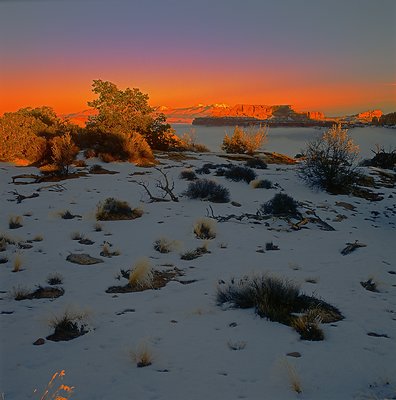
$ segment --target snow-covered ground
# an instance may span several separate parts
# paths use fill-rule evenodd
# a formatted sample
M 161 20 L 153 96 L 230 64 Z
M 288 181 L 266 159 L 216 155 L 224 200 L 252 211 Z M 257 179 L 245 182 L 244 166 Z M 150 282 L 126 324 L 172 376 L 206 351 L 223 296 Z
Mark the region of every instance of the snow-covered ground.
M 396 187 L 382 187 L 373 190 L 382 193 L 383 200 L 375 202 L 343 195 L 336 196 L 310 189 L 296 176 L 296 166 L 270 165 L 266 170 L 256 170 L 259 178 L 269 179 L 280 186 L 275 189 L 255 189 L 243 182 L 234 182 L 212 175 L 204 175 L 229 188 L 232 201 L 240 203 L 241 208 L 230 204 L 214 204 L 181 196 L 189 183 L 179 178 L 180 171 L 187 167 L 197 168 L 207 162 L 220 163 L 228 162 L 214 153 L 178 161 L 161 158 L 161 167 L 175 183 L 174 193 L 179 196 L 179 202 L 150 202 L 143 188 L 133 181 L 145 182 L 154 195 L 160 194 L 156 188 L 156 179 L 161 179 L 159 171 L 123 163 L 105 164 L 105 168 L 119 172 L 113 175 L 91 175 L 59 182 L 63 191 L 54 191 L 51 183 L 20 185 L 12 184 L 12 175 L 37 172 L 36 168 L 19 168 L 6 164 L 0 165 L 0 234 L 24 243 L 31 241 L 32 249 L 22 249 L 10 244 L 0 255 L 9 261 L 0 265 L 1 351 L 0 392 L 5 400 L 41 399 L 46 385 L 56 371 L 65 371 L 63 383 L 75 387 L 71 398 L 76 400 L 123 399 L 199 400 L 224 399 L 385 399 L 396 398 Z M 215 304 L 218 281 L 262 272 L 293 280 L 307 294 L 313 294 L 337 307 L 345 317 L 341 322 L 321 325 L 326 339 L 317 342 L 303 341 L 291 327 L 259 318 L 252 309 L 233 309 Z M 301 211 L 314 210 L 317 216 L 336 229 L 332 231 L 321 230 L 319 225 L 310 223 L 298 230 L 293 230 L 282 220 L 257 221 L 244 219 L 216 223 L 217 237 L 207 242 L 210 253 L 191 261 L 180 260 L 180 254 L 203 244 L 193 233 L 194 221 L 207 215 L 209 204 L 216 215 L 255 213 L 259 206 L 281 191 L 303 203 Z M 156 270 L 181 269 L 184 275 L 178 280 L 194 282 L 186 284 L 173 280 L 161 289 L 119 294 L 105 293 L 108 287 L 127 283 L 125 279 L 117 280 L 121 269 L 129 269 L 140 257 L 148 257 Z M 38 339 L 54 333 L 48 322 L 66 310 L 84 312 L 89 332 L 73 340 L 56 342 L 45 340 L 44 345 L 32 345 Z M 134 220 L 102 222 L 103 231 L 94 231 L 96 206 L 107 197 L 116 197 L 144 210 L 143 216 Z M 15 300 L 11 294 L 17 288 L 35 289 L 36 285 L 47 286 L 46 280 L 52 272 L 63 275 L 64 295 L 56 299 Z M 130 355 L 142 345 L 153 355 L 152 365 L 138 369 Z M 179 242 L 179 247 L 170 253 L 162 254 L 153 249 L 153 242 L 161 236 Z M 71 253 L 86 253 L 105 262 L 93 265 L 77 265 L 65 259 Z M 100 257 L 105 240 L 121 253 L 111 258 Z M 366 245 L 345 256 L 340 253 L 346 244 L 357 241 Z M 72 232 L 78 232 L 95 242 L 90 246 L 71 239 Z M 9 230 L 9 216 L 22 216 L 22 228 Z M 379 292 L 367 291 L 360 283 L 371 278 L 377 283 Z M 27 197 L 41 188 L 39 196 L 17 203 L 13 190 Z M 59 214 L 66 210 L 81 216 L 68 220 L 62 219 Z M 23 259 L 20 272 L 12 272 L 17 254 Z M 268 242 L 273 242 L 280 250 L 259 252 Z M 292 385 L 294 379 L 303 392 L 298 395 Z M 299 358 L 286 355 L 294 352 L 301 353 Z M 38 235 L 42 235 L 43 241 L 32 241 Z M 378 175 L 366 169 L 377 181 Z

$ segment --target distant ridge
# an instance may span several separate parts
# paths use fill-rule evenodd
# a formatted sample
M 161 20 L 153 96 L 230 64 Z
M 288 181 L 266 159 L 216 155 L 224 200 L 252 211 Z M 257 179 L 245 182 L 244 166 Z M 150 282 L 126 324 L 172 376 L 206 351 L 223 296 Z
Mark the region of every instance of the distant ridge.
M 166 116 L 168 123 L 181 123 L 203 125 L 226 125 L 235 124 L 235 121 L 264 121 L 271 124 L 310 125 L 327 125 L 338 121 L 353 124 L 363 124 L 371 122 L 373 117 L 381 118 L 382 110 L 371 110 L 362 112 L 354 115 L 337 117 L 326 117 L 323 112 L 317 111 L 298 111 L 291 105 L 259 105 L 239 104 L 232 106 L 222 103 L 209 105 L 199 104 L 191 107 L 173 108 L 165 106 L 161 106 L 155 107 L 156 112 L 162 113 Z M 92 108 L 79 112 L 61 115 L 67 118 L 72 122 L 80 126 L 85 126 L 89 116 L 96 114 Z

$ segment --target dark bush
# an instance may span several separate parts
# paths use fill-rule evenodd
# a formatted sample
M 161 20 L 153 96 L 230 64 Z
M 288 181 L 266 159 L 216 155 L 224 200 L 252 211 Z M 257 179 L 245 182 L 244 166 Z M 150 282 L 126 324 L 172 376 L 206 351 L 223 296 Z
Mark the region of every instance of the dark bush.
M 255 157 L 256 158 L 252 158 L 246 161 L 245 165 L 248 167 L 258 169 L 267 169 L 267 165 L 264 161 L 263 159 Z
M 376 150 L 371 150 L 374 152 L 375 156 L 369 161 L 369 165 L 372 166 L 384 169 L 392 169 L 395 167 L 396 163 L 396 149 L 395 149 L 391 151 L 387 152 L 383 149 L 378 146 Z
M 348 193 L 353 185 L 359 177 L 355 164 L 359 150 L 347 133 L 347 129 L 342 129 L 341 123 L 329 129 L 321 138 L 314 139 L 307 143 L 307 147 L 304 152 L 304 160 L 301 165 L 300 170 L 300 177 L 311 186 L 321 188 L 333 193 Z
M 179 175 L 180 179 L 184 179 L 190 181 L 196 180 L 197 178 L 197 177 L 194 171 L 186 169 L 187 170 L 182 170 Z
M 190 183 L 187 189 L 184 193 L 188 198 L 192 199 L 196 199 L 198 198 L 207 200 L 213 202 L 221 203 L 225 203 L 230 201 L 230 195 L 228 189 L 220 185 L 213 181 L 205 179 L 199 179 L 195 181 Z
M 300 335 L 302 340 L 323 340 L 323 334 L 318 325 L 319 322 L 327 323 L 341 320 L 343 317 L 339 310 L 327 303 L 312 296 L 308 296 L 301 294 L 298 287 L 289 281 L 282 279 L 265 275 L 260 276 L 244 277 L 241 279 L 232 279 L 229 283 L 221 282 L 218 287 L 216 298 L 218 304 L 230 303 L 233 306 L 239 308 L 255 308 L 257 314 L 261 317 L 293 327 Z M 301 316 L 296 316 L 296 314 L 304 314 Z
M 298 211 L 297 209 L 298 203 L 291 197 L 286 194 L 278 193 L 272 199 L 265 203 L 261 205 L 260 210 L 259 208 L 259 213 L 265 215 L 284 216 L 288 216 L 290 217 L 298 215 Z
M 238 166 L 233 166 L 224 171 L 224 176 L 228 179 L 235 181 L 244 181 L 248 183 L 249 183 L 256 178 L 256 174 L 252 169 L 248 167 Z

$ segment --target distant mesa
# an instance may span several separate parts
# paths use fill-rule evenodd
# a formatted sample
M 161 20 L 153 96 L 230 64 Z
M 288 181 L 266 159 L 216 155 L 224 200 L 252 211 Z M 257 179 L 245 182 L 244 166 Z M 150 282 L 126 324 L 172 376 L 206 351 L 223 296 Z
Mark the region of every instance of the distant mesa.
M 373 117 L 380 118 L 383 114 L 381 110 L 371 110 L 348 116 L 338 117 L 326 117 L 324 113 L 319 111 L 298 111 L 291 105 L 259 105 L 239 104 L 232 106 L 225 104 L 219 103 L 208 105 L 200 104 L 190 107 L 173 108 L 166 106 L 160 106 L 155 108 L 156 112 L 161 113 L 165 115 L 168 123 L 181 123 L 199 125 L 244 125 L 264 123 L 275 126 L 328 126 L 336 122 L 340 122 L 357 125 L 371 123 Z M 80 126 L 85 126 L 89 116 L 94 115 L 96 111 L 88 109 L 80 112 L 64 115 L 71 122 Z

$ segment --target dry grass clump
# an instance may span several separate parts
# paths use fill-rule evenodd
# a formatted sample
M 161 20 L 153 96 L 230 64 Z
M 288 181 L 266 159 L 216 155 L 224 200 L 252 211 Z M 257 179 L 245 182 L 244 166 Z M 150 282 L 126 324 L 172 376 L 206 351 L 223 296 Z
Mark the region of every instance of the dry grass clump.
M 73 219 L 77 216 L 73 214 L 68 210 L 63 211 L 59 212 L 59 214 L 61 218 L 66 220 L 71 219 Z
M 100 202 L 97 207 L 96 216 L 97 220 L 107 221 L 108 220 L 130 220 L 138 218 L 143 215 L 143 211 L 139 208 L 132 209 L 126 201 L 121 201 L 114 198 L 107 198 L 104 202 Z
M 268 127 L 264 126 L 263 127 L 246 129 L 236 126 L 233 133 L 231 137 L 225 135 L 221 148 L 228 153 L 243 154 L 254 154 L 265 142 L 267 138 Z
M 23 221 L 21 216 L 11 216 L 9 219 L 9 229 L 16 229 L 22 227 L 23 225 L 22 223 Z
M 234 351 L 243 350 L 246 346 L 247 343 L 244 341 L 239 341 L 231 342 L 233 341 L 228 341 L 227 344 L 229 349 Z
M 74 311 L 66 310 L 59 315 L 51 317 L 48 322 L 50 327 L 54 328 L 54 333 L 46 337 L 48 340 L 57 341 L 68 341 L 83 335 L 88 332 L 86 323 L 87 313 L 85 312 L 80 312 Z
M 273 188 L 273 186 L 272 182 L 266 179 L 255 179 L 250 182 L 250 185 L 255 189 L 263 188 L 264 189 L 269 189 Z
M 81 240 L 85 237 L 78 231 L 73 231 L 75 232 L 72 232 L 70 236 L 72 240 Z
M 62 384 L 56 384 L 57 381 L 61 381 L 65 375 L 65 371 L 61 370 L 60 372 L 56 372 L 52 377 L 45 389 L 39 400 L 68 400 L 73 393 L 74 387 Z
M 295 393 L 300 394 L 302 393 L 302 386 L 300 378 L 294 366 L 290 364 L 286 359 L 284 362 L 284 365 L 289 379 L 290 385 L 290 387 Z
M 98 222 L 97 221 L 94 225 L 94 231 L 97 232 L 101 232 L 103 229 L 103 224 L 102 224 Z
M 210 251 L 208 249 L 208 244 L 204 242 L 203 246 L 197 247 L 196 249 L 188 251 L 182 254 L 181 255 L 181 259 L 184 260 L 192 260 L 202 256 L 204 254 L 210 253 Z
M 110 249 L 112 245 L 110 243 L 106 242 L 102 245 L 102 250 L 100 253 L 101 256 L 105 257 L 110 258 L 114 256 L 117 256 L 121 254 L 119 250 L 111 251 Z
M 142 289 L 147 289 L 153 287 L 153 281 L 154 275 L 152 267 L 149 260 L 147 258 L 143 258 L 137 261 L 136 261 L 132 268 L 129 275 L 128 284 L 130 287 Z
M 288 280 L 278 278 L 265 275 L 260 276 L 246 276 L 238 280 L 233 279 L 228 283 L 222 282 L 217 291 L 217 300 L 218 304 L 230 303 L 235 307 L 242 308 L 255 308 L 257 314 L 261 317 L 293 327 L 300 335 L 301 339 L 306 340 L 323 340 L 323 333 L 318 326 L 320 322 L 325 323 L 340 321 L 343 317 L 339 310 L 327 303 L 314 297 L 302 294 L 297 286 Z
M 13 298 L 17 301 L 26 299 L 31 294 L 31 290 L 26 287 L 22 286 L 18 286 L 16 287 L 15 287 L 11 290 L 10 295 Z
M 194 230 L 193 230 L 197 238 L 202 239 L 214 239 L 216 236 L 216 226 L 215 221 L 212 220 L 207 218 L 203 218 L 198 220 L 197 220 L 194 225 Z
M 32 240 L 35 242 L 40 242 L 44 240 L 43 235 L 39 234 L 38 234 L 34 236 Z
M 152 352 L 147 345 L 148 344 L 140 344 L 135 351 L 130 351 L 130 355 L 132 359 L 136 364 L 137 367 L 140 368 L 148 366 L 152 364 L 154 359 Z
M 154 242 L 153 246 L 155 250 L 161 253 L 168 253 L 176 249 L 178 245 L 177 241 L 167 239 L 163 237 L 158 239 Z
M 20 271 L 23 264 L 23 259 L 21 255 L 22 254 L 17 253 L 14 258 L 13 265 L 12 273 L 13 272 L 18 272 Z
M 0 252 L 3 252 L 7 250 L 7 245 L 8 245 L 7 241 L 3 238 L 1 238 L 0 241 Z

